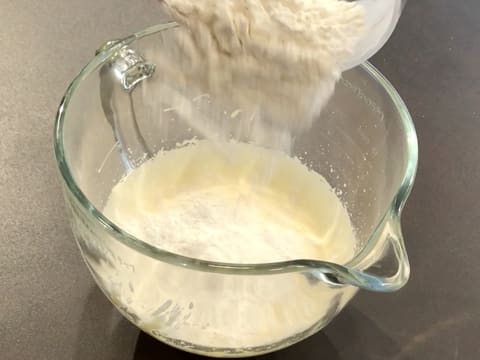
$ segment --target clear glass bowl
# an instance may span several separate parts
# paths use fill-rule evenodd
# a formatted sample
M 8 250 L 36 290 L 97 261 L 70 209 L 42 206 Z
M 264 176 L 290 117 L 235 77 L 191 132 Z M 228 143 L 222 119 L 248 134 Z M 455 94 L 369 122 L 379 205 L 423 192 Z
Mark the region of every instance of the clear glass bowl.
M 129 171 L 160 150 L 175 149 L 178 144 L 195 136 L 203 137 L 180 119 L 156 113 L 143 102 L 151 93 L 155 96 L 168 79 L 157 62 L 159 54 L 167 54 L 177 24 L 170 23 L 153 27 L 121 40 L 108 42 L 81 72 L 69 87 L 59 109 L 54 133 L 55 151 L 72 229 L 84 260 L 100 288 L 125 317 L 155 338 L 186 351 L 217 357 L 244 357 L 274 351 L 295 343 L 313 334 L 329 323 L 360 289 L 387 292 L 401 288 L 409 278 L 409 265 L 400 227 L 400 214 L 413 183 L 417 165 L 417 141 L 412 121 L 402 100 L 387 80 L 369 63 L 345 72 L 328 106 L 310 130 L 297 136 L 292 150 L 311 170 L 322 174 L 335 190 L 349 213 L 358 241 L 356 254 L 348 264 L 340 264 L 304 259 L 286 262 L 251 265 L 209 262 L 163 251 L 129 234 L 101 213 L 113 186 Z M 290 315 L 303 308 L 308 308 L 316 315 L 292 325 L 271 329 L 264 315 L 274 310 Z M 227 320 L 230 334 L 218 334 L 207 342 L 203 340 L 210 326 Z M 221 118 L 228 115 L 213 102 L 203 108 L 207 116 Z M 156 300 L 141 305 L 141 309 L 132 305 L 135 297 L 146 291 Z M 252 290 L 264 300 L 255 304 L 242 301 Z M 256 323 L 244 323 L 241 314 L 256 314 Z M 267 330 L 271 340 L 266 343 L 260 340 Z M 302 293 L 296 293 L 298 283 L 302 285 Z M 195 289 L 186 295 L 185 288 Z M 204 302 L 206 293 L 211 301 Z M 177 87 L 178 91 L 191 91 Z M 280 288 L 286 291 L 271 291 Z

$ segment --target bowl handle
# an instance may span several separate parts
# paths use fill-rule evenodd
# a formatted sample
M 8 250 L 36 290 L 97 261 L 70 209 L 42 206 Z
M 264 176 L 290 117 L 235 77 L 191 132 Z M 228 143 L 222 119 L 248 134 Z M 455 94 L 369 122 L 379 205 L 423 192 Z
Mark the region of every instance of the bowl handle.
M 155 71 L 155 65 L 147 62 L 122 40 L 112 40 L 107 42 L 95 52 L 97 56 L 107 56 L 107 60 L 100 70 L 100 98 L 105 117 L 112 129 L 123 164 L 127 173 L 142 163 L 146 158 L 150 158 L 152 154 L 140 130 L 137 120 L 132 96 L 132 92 L 140 82 L 152 76 Z

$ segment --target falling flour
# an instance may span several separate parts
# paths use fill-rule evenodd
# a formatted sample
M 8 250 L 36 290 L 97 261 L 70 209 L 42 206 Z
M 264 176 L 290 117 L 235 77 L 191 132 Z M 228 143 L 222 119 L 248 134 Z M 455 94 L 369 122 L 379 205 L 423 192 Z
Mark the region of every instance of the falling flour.
M 152 92 L 150 103 L 153 107 L 158 106 L 158 98 L 167 99 L 168 108 L 174 108 L 181 117 L 208 138 L 215 138 L 225 134 L 224 123 L 220 127 L 211 116 L 202 117 L 188 93 L 205 94 L 214 98 L 218 107 L 240 112 L 242 116 L 232 120 L 228 131 L 235 127 L 236 131 L 258 144 L 290 151 L 292 138 L 296 133 L 307 130 L 331 96 L 344 64 L 349 60 L 364 32 L 365 9 L 354 2 L 335 0 L 238 0 L 234 1 L 202 0 L 198 1 L 180 0 L 163 0 L 164 5 L 172 16 L 181 26 L 176 30 L 175 41 L 169 47 L 169 54 L 162 54 L 162 48 L 154 56 L 166 84 L 162 91 Z

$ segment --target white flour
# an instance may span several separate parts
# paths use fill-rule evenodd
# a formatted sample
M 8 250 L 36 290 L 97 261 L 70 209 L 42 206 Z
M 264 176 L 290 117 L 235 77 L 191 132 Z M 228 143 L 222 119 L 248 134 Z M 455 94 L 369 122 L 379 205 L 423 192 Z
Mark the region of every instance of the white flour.
M 212 261 L 238 263 L 262 263 L 304 258 L 324 260 L 344 263 L 352 257 L 355 242 L 348 215 L 339 200 L 321 175 L 309 171 L 298 161 L 280 153 L 266 150 L 250 145 L 238 143 L 226 143 L 221 145 L 222 151 L 218 151 L 219 144 L 204 141 L 181 149 L 168 151 L 142 165 L 114 187 L 104 211 L 107 216 L 133 235 L 167 251 L 195 258 Z
M 165 0 L 166 7 L 175 19 L 184 26 L 178 29 L 175 47 L 176 57 L 159 54 L 157 64 L 170 84 L 176 84 L 183 94 L 196 90 L 197 94 L 208 93 L 219 103 L 218 107 L 241 110 L 243 117 L 230 121 L 243 127 L 242 134 L 247 130 L 249 138 L 259 144 L 289 150 L 291 136 L 297 132 L 307 129 L 333 93 L 335 84 L 341 73 L 342 65 L 348 61 L 363 34 L 365 15 L 363 7 L 351 2 L 336 0 L 245 0 L 228 1 L 208 0 L 193 1 L 187 0 Z M 210 138 L 218 135 L 219 126 L 212 129 L 204 124 L 211 125 L 212 119 L 199 120 L 196 110 L 191 108 L 191 99 L 168 89 L 152 98 L 151 103 L 159 98 L 172 97 L 170 102 L 188 122 L 195 122 L 194 126 Z M 272 140 L 272 133 L 281 133 Z

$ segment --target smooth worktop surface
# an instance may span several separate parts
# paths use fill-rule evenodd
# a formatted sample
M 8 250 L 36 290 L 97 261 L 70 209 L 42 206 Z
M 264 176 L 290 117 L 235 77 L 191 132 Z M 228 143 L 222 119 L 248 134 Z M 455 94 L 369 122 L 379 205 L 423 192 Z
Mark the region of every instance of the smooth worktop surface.
M 52 147 L 52 130 L 57 107 L 67 85 L 103 41 L 120 36 L 159 22 L 163 19 L 156 0 L 83 0 L 24 0 L 16 1 L 0 0 L 0 359 L 97 360 L 183 359 L 195 357 L 170 348 L 150 338 L 121 318 L 95 285 L 80 257 L 67 223 Z M 403 227 L 412 268 L 412 278 L 405 288 L 394 294 L 361 293 L 324 331 L 289 349 L 262 357 L 268 359 L 384 360 L 477 359 L 480 353 L 480 261 L 480 72 L 478 68 L 480 56 L 480 1 L 414 0 L 409 1 L 398 28 L 387 46 L 373 59 L 373 63 L 389 78 L 407 103 L 415 122 L 419 137 L 420 161 L 416 184 L 403 215 Z

